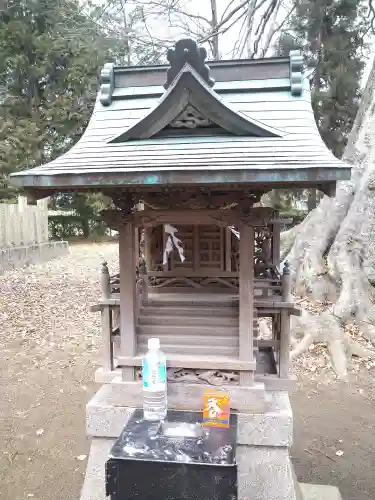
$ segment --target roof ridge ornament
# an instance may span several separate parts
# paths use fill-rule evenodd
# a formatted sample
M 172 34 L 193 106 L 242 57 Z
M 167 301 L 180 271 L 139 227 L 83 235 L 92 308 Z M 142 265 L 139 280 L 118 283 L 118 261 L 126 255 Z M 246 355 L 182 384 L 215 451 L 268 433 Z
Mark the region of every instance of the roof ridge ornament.
M 303 76 L 302 72 L 304 60 L 301 50 L 291 50 L 289 54 L 290 62 L 290 76 L 291 92 L 293 96 L 301 96 L 303 88 L 302 82 L 303 84 Z
M 114 71 L 115 63 L 106 63 L 101 71 L 100 77 L 100 81 L 99 100 L 103 106 L 107 106 L 111 104 L 113 91 L 114 91 Z
M 210 68 L 205 62 L 208 53 L 204 47 L 198 47 L 197 43 L 191 39 L 187 38 L 185 39 L 181 39 L 177 41 L 174 48 L 170 48 L 167 53 L 167 58 L 170 63 L 170 67 L 167 71 L 167 80 L 164 85 L 164 89 L 168 89 L 174 80 L 186 64 L 190 65 L 209 86 L 213 87 L 215 80 L 210 77 Z

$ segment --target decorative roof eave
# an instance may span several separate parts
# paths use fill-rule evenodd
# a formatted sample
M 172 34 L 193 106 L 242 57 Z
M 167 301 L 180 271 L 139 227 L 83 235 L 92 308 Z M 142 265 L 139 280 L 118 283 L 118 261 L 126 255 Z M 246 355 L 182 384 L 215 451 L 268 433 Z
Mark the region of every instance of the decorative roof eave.
M 75 190 L 99 190 L 110 187 L 134 188 L 134 186 L 152 191 L 166 185 L 208 185 L 206 184 L 221 186 L 228 183 L 245 184 L 252 184 L 255 188 L 257 184 L 263 184 L 272 189 L 278 188 L 282 182 L 283 188 L 294 187 L 316 188 L 331 196 L 337 181 L 350 179 L 350 167 L 344 164 L 343 166 L 331 168 L 323 167 L 294 168 L 240 169 L 231 168 L 210 170 L 208 174 L 206 169 L 191 171 L 184 169 L 177 170 L 171 169 L 156 171 L 142 169 L 138 171 L 104 172 L 84 172 L 71 175 L 64 173 L 39 174 L 29 171 L 30 173 L 20 172 L 11 176 L 12 184 L 30 193 L 37 192 L 49 193 L 41 197 L 47 196 L 52 192 Z
M 284 133 L 234 111 L 222 102 L 220 98 L 190 65 L 185 64 L 160 100 L 157 106 L 145 117 L 121 134 L 109 141 L 109 143 L 119 143 L 134 139 L 147 139 L 155 135 L 172 122 L 188 105 L 192 105 L 204 116 L 208 119 L 234 135 L 266 137 L 284 137 Z

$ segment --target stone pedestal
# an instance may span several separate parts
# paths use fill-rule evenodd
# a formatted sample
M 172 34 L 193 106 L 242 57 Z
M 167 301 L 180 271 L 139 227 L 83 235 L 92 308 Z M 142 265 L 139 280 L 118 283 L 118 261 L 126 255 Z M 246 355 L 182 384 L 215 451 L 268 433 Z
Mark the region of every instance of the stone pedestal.
M 253 387 L 244 388 L 236 387 L 231 389 L 231 406 L 237 410 L 237 445 L 236 456 L 237 462 L 238 500 L 341 500 L 337 488 L 327 487 L 318 487 L 298 484 L 295 477 L 289 453 L 293 436 L 293 416 L 287 392 L 267 391 L 259 384 Z M 105 500 L 105 491 L 104 468 L 108 453 L 115 440 L 120 434 L 136 407 L 140 406 L 142 394 L 140 385 L 136 382 L 123 382 L 116 378 L 109 384 L 103 385 L 87 405 L 86 416 L 86 433 L 93 438 L 84 486 L 82 490 L 81 500 Z M 181 384 L 169 384 L 169 406 L 175 409 L 180 401 L 185 401 L 184 409 L 199 410 L 202 403 L 198 395 L 199 389 L 193 384 L 184 386 L 181 400 Z

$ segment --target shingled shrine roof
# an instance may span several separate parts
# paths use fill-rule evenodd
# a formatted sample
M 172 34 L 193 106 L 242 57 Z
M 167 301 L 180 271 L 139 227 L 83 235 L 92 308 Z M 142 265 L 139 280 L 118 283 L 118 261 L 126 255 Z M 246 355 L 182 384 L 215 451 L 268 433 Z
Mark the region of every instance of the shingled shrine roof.
M 170 66 L 134 67 L 117 67 L 107 63 L 101 73 L 101 85 L 92 117 L 84 134 L 75 146 L 58 158 L 44 165 L 12 175 L 12 183 L 29 191 L 51 191 L 121 186 L 143 186 L 153 189 L 166 184 L 185 184 L 262 183 L 274 187 L 286 187 L 293 184 L 330 191 L 337 181 L 350 179 L 350 167 L 334 157 L 320 137 L 313 114 L 308 81 L 302 73 L 302 56 L 297 52 L 292 52 L 290 57 L 243 60 L 205 62 L 205 49 L 199 49 L 192 40 L 180 40 L 168 53 Z

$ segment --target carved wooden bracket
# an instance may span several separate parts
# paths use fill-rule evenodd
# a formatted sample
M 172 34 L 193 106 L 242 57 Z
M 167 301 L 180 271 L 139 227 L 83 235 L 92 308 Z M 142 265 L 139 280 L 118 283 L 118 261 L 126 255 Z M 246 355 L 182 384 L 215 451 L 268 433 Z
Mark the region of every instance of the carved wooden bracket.
M 147 210 L 130 213 L 126 213 L 119 209 L 101 211 L 101 215 L 105 223 L 112 229 L 117 230 L 124 225 L 128 223 L 132 223 L 136 226 L 141 227 L 154 226 L 160 224 L 216 224 L 222 227 L 233 226 L 241 226 L 241 224 L 256 226 L 267 226 L 277 215 L 277 211 L 266 207 L 256 207 L 246 211 L 242 211 L 236 208 L 232 209 L 210 210 L 212 209 L 198 210 Z
M 256 227 L 261 226 L 263 227 L 269 225 L 273 219 L 277 218 L 277 211 L 268 207 L 256 207 L 245 210 L 238 209 L 228 210 L 221 210 L 212 215 L 211 217 L 216 220 L 219 225 L 234 226 L 238 226 L 242 224 Z
M 214 190 L 204 187 L 192 190 L 186 189 L 164 189 L 160 192 L 144 193 L 141 197 L 144 204 L 154 209 L 202 209 L 217 209 L 228 208 L 237 206 L 245 209 L 250 208 L 256 203 L 260 201 L 263 191 L 244 190 L 238 191 L 222 191 Z

